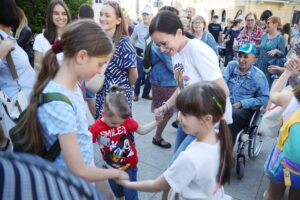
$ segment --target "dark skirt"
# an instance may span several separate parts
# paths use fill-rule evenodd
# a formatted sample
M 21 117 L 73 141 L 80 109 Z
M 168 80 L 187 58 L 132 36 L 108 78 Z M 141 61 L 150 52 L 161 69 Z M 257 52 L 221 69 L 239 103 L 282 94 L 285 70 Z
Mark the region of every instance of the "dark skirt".
M 161 105 L 162 107 L 163 102 L 167 101 L 172 95 L 176 90 L 177 88 L 177 86 L 159 86 L 152 84 L 152 100 L 151 111 L 154 112 L 154 109 L 159 108 Z M 175 106 L 172 106 L 168 111 L 166 114 L 167 115 L 171 115 L 175 112 L 177 112 L 177 110 Z

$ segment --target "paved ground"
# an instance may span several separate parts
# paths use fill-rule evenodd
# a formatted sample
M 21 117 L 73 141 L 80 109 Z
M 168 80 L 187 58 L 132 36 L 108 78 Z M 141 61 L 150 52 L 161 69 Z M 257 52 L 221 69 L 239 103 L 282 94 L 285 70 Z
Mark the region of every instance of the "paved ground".
M 237 179 L 234 171 L 232 174 L 232 179 L 230 185 L 225 185 L 225 192 L 230 195 L 235 199 L 240 200 L 258 200 L 262 199 L 262 196 L 268 185 L 268 180 L 263 173 L 263 166 L 272 146 L 273 140 L 269 139 L 266 139 L 260 155 L 254 160 L 247 159 L 246 164 L 245 175 L 241 180 Z M 138 180 L 142 180 L 153 179 L 160 175 L 167 167 L 173 153 L 173 149 L 163 149 L 152 144 L 152 139 L 155 129 L 148 134 L 143 136 L 136 134 L 136 143 L 139 156 L 138 173 Z M 154 119 L 154 118 L 151 112 L 151 101 L 142 99 L 133 103 L 133 116 L 139 123 L 144 124 Z M 169 122 L 162 136 L 174 145 L 176 133 L 176 129 L 172 127 L 170 123 Z M 139 196 L 141 200 L 157 200 L 161 199 L 161 193 L 156 194 L 154 193 L 146 193 L 140 192 Z M 99 157 L 95 159 L 97 166 L 100 162 Z M 98 151 L 95 155 L 99 155 Z

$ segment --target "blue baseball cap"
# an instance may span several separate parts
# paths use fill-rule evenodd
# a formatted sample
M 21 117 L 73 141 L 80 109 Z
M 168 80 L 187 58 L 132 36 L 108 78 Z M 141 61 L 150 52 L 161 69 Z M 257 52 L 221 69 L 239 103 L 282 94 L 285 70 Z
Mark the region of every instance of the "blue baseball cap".
M 246 43 L 241 46 L 240 47 L 238 50 L 239 54 L 241 51 L 241 53 L 250 54 L 256 54 L 256 49 L 254 45 L 250 43 Z

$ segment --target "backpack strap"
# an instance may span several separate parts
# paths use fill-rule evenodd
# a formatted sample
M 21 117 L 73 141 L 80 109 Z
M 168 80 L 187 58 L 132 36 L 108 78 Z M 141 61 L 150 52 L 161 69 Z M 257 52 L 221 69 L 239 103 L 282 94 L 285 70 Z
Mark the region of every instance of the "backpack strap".
M 43 104 L 48 103 L 54 101 L 61 101 L 67 103 L 73 107 L 69 99 L 64 95 L 60 93 L 41 93 L 38 100 L 39 106 Z M 53 144 L 49 150 L 50 151 L 45 151 L 43 155 L 41 156 L 45 159 L 49 161 L 54 162 L 60 153 L 61 151 L 59 140 L 58 138 L 54 144 Z

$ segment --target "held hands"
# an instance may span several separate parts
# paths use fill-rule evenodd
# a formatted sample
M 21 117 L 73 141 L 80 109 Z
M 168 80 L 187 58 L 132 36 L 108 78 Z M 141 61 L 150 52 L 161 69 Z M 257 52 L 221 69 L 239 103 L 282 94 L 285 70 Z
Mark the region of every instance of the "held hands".
M 289 60 L 285 63 L 286 72 L 290 74 L 290 75 L 294 75 L 298 73 L 299 73 L 300 69 L 300 58 L 298 57 L 294 57 L 296 58 L 293 58 Z
M 278 49 L 273 49 L 275 50 L 268 51 L 267 54 L 272 57 L 273 57 L 280 52 Z
M 14 50 L 14 41 L 8 38 L 4 40 L 0 40 L 0 59 L 1 59 L 5 58 L 8 53 L 12 50 Z
M 124 185 L 128 182 L 130 182 L 129 176 L 128 175 L 125 171 L 121 170 L 119 170 L 119 174 L 120 173 L 118 178 L 114 180 L 116 181 L 115 182 L 123 186 L 126 186 Z
M 160 107 L 154 110 L 155 118 L 155 120 L 158 122 L 156 123 L 161 123 L 164 119 L 164 115 L 168 110 L 168 104 L 166 103 L 164 104 Z

